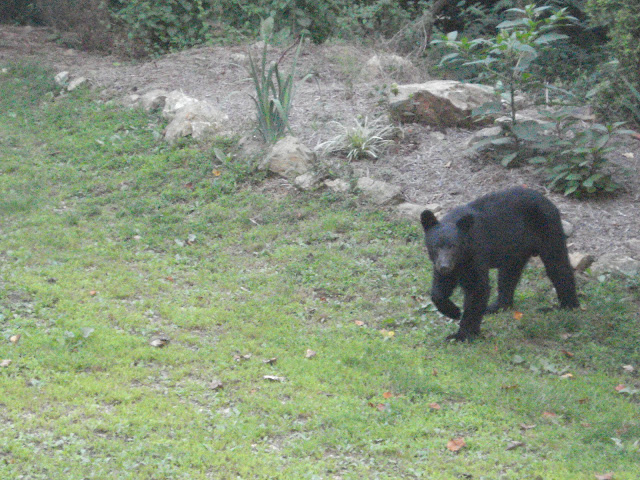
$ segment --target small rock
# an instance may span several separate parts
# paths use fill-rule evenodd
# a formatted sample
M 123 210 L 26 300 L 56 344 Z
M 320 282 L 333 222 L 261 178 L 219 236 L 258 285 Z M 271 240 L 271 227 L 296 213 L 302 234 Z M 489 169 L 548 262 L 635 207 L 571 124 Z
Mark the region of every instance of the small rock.
M 419 221 L 421 213 L 425 210 L 430 210 L 435 213 L 437 213 L 443 209 L 440 205 L 436 204 L 421 205 L 407 202 L 399 204 L 395 207 L 398 214 L 410 220 Z
M 62 71 L 55 75 L 54 80 L 59 86 L 63 86 L 63 87 L 67 85 L 69 81 L 70 75 L 68 71 Z
M 169 337 L 163 336 L 158 336 L 152 338 L 149 343 L 151 346 L 157 348 L 161 348 L 167 345 L 170 341 Z
M 403 200 L 402 190 L 400 186 L 393 185 L 383 181 L 375 180 L 369 177 L 363 177 L 358 179 L 357 184 L 357 188 L 362 191 L 363 195 L 376 205 L 380 206 L 401 203 Z
M 151 111 L 158 110 L 164 108 L 165 103 L 168 93 L 164 90 L 159 89 L 155 89 L 146 93 L 140 97 L 140 103 L 143 108 L 147 111 Z
M 565 220 L 561 220 L 562 224 L 565 235 L 567 238 L 571 236 L 573 234 L 574 230 L 574 226 L 569 222 Z
M 210 384 L 210 388 L 213 390 L 220 390 L 224 388 L 224 387 L 223 383 L 219 380 L 218 379 L 214 379 Z
M 173 119 L 179 110 L 187 106 L 194 105 L 199 102 L 196 98 L 190 97 L 179 91 L 175 90 L 170 92 L 166 95 L 162 116 L 167 119 Z
M 84 85 L 88 85 L 88 81 L 89 80 L 84 77 L 78 77 L 70 81 L 67 87 L 67 91 L 71 92 Z
M 295 186 L 302 190 L 307 191 L 315 190 L 323 186 L 324 186 L 323 179 L 324 175 L 319 175 L 312 172 L 308 172 L 303 174 L 296 177 L 293 182 Z
M 582 272 L 591 266 L 594 261 L 594 256 L 587 254 L 579 253 L 575 253 L 569 254 L 569 258 L 571 265 L 576 272 Z
M 471 147 L 477 143 L 490 137 L 501 135 L 503 129 L 499 126 L 490 127 L 484 128 L 476 132 L 466 141 L 465 145 L 466 149 Z
M 325 185 L 332 191 L 336 193 L 347 193 L 350 189 L 350 185 L 347 181 L 340 179 L 336 179 L 332 180 L 325 180 Z
M 259 165 L 259 169 L 267 169 L 272 172 L 287 178 L 294 178 L 309 172 L 315 164 L 316 158 L 315 153 L 294 136 L 286 136 L 274 144 L 268 154 Z

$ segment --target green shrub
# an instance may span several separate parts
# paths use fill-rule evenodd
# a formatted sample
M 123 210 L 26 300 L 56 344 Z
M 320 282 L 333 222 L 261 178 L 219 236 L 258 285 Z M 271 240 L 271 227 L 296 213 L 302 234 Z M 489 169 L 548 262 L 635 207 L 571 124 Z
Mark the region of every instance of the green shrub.
M 608 65 L 601 69 L 601 80 L 598 86 L 592 93 L 596 106 L 601 113 L 610 118 L 624 115 L 640 124 L 640 56 L 640 9 L 637 0 L 589 0 L 588 9 L 592 15 L 594 24 L 607 27 L 609 39 L 607 50 L 616 62 Z
M 109 5 L 114 19 L 118 25 L 127 35 L 133 47 L 129 49 L 136 53 L 160 53 L 182 49 L 205 42 L 210 27 L 207 21 L 207 12 L 211 8 L 207 0 L 192 0 L 188 1 L 178 0 L 111 0 Z

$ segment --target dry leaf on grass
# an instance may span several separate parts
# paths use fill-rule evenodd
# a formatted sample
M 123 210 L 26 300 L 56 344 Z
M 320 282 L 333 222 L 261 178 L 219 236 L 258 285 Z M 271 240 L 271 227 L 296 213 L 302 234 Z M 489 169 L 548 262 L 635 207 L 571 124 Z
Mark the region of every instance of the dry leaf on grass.
M 220 380 L 216 379 L 214 379 L 210 384 L 210 388 L 213 390 L 219 390 L 224 388 L 223 384 Z
M 286 381 L 286 378 L 284 377 L 270 375 L 266 375 L 262 377 L 266 380 L 274 382 L 282 382 Z
M 12 362 L 13 361 L 9 359 L 5 359 L 1 361 L 0 362 L 0 367 L 8 367 Z
M 457 452 L 461 449 L 466 446 L 466 443 L 463 437 L 461 437 L 454 439 L 450 440 L 447 444 L 447 448 L 451 451 L 453 452 Z
M 15 335 L 12 335 L 10 338 L 10 342 L 14 344 L 17 344 L 21 337 L 20 333 Z
M 524 442 L 516 441 L 512 441 L 514 442 L 510 442 L 507 447 L 506 450 L 513 450 L 517 448 L 525 446 L 525 444 Z
M 306 351 L 305 358 L 312 358 L 316 356 L 317 354 L 318 353 L 310 349 L 307 349 Z

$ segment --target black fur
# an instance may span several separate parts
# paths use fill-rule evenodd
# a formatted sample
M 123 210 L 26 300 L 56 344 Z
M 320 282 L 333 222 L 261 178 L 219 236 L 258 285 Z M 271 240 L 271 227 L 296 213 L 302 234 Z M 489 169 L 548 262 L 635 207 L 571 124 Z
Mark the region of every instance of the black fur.
M 484 196 L 466 205 L 454 209 L 439 222 L 431 211 L 426 210 L 421 213 L 421 221 L 425 234 L 425 241 L 434 269 L 431 297 L 433 302 L 441 313 L 453 319 L 460 319 L 459 332 L 447 338 L 463 341 L 478 336 L 483 315 L 512 306 L 515 289 L 525 266 L 530 257 L 539 255 L 555 288 L 562 308 L 575 308 L 579 306 L 572 267 L 569 262 L 565 235 L 563 230 L 559 212 L 552 202 L 536 191 L 520 187 L 516 187 Z M 498 299 L 488 306 L 490 291 L 488 271 L 493 268 L 498 268 Z M 464 303 L 462 312 L 449 298 L 459 284 L 464 292 Z

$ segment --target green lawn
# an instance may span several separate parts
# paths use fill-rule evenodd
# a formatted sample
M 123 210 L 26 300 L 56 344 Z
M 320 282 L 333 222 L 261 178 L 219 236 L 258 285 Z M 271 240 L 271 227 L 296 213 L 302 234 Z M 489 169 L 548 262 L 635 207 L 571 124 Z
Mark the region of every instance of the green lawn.
M 437 314 L 427 300 L 431 269 L 422 245 L 420 227 L 360 204 L 354 197 L 284 191 L 255 171 L 251 160 L 237 156 L 223 163 L 212 153 L 214 147 L 232 154 L 235 139 L 218 139 L 207 148 L 187 143 L 172 148 L 156 140 L 164 126 L 158 117 L 97 102 L 90 91 L 53 97 L 52 74 L 26 65 L 0 65 L 9 69 L 0 80 L 0 363 L 0 398 L 0 478 L 5 479 L 501 479 L 589 479 L 611 472 L 616 480 L 640 477 L 640 329 L 637 282 L 579 280 L 583 311 L 540 313 L 537 309 L 556 301 L 542 270 L 528 269 L 515 299 L 523 318 L 507 312 L 485 318 L 485 338 L 470 344 L 447 344 L 442 340 L 457 327 Z M 465 445 L 455 453 L 447 449 L 448 442 L 463 437 Z M 160 336 L 170 339 L 163 349 L 149 343 Z

